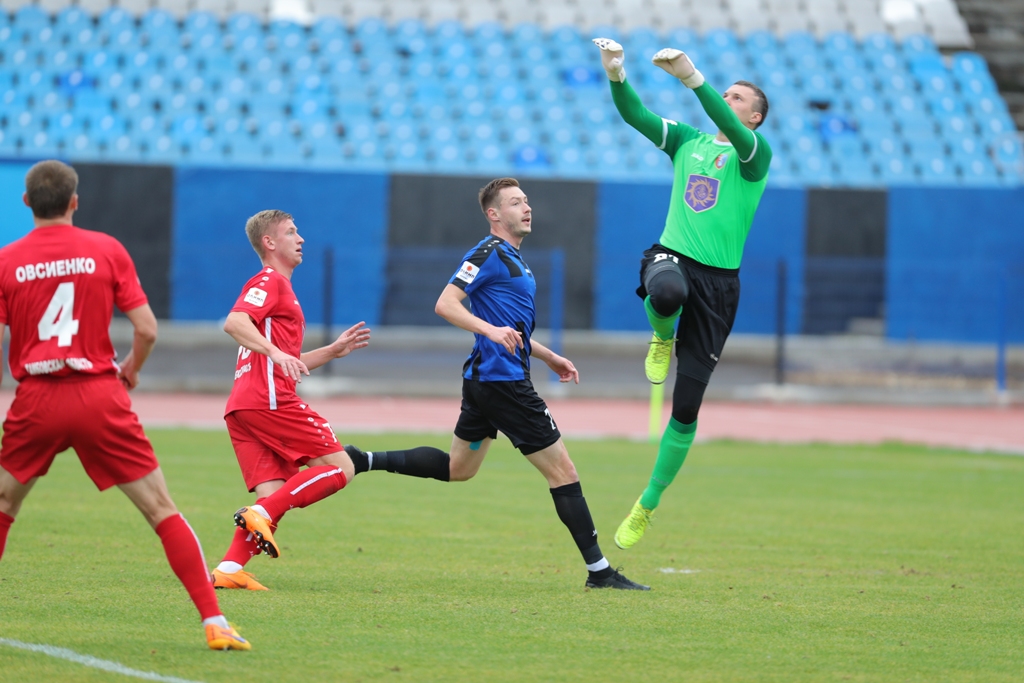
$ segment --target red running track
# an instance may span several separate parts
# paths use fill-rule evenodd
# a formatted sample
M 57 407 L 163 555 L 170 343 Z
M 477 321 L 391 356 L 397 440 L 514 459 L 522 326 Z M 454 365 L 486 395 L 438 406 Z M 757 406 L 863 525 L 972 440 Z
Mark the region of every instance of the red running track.
M 891 441 L 982 451 L 993 451 L 1024 454 L 1024 408 L 864 406 L 708 402 L 701 408 L 698 440 L 728 439 L 780 443 L 806 443 L 810 442 L 874 444 Z M 345 432 L 386 432 L 390 431 L 450 433 L 459 413 L 459 400 L 394 397 L 335 397 L 310 400 L 315 409 L 327 419 L 343 440 Z M 617 437 L 643 440 L 647 436 L 648 405 L 641 400 L 550 400 L 549 405 L 560 430 L 568 436 L 588 438 Z M 201 394 L 162 394 L 134 393 L 132 402 L 143 423 L 151 427 L 182 426 L 203 429 L 223 429 L 222 411 L 227 397 Z M 10 391 L 0 392 L 0 405 L 5 411 L 14 395 Z M 666 407 L 664 421 L 670 416 Z

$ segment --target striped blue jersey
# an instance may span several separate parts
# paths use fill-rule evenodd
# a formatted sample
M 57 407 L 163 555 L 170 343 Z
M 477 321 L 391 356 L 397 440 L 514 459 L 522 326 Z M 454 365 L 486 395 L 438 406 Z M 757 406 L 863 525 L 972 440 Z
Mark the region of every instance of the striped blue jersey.
M 464 378 L 482 381 L 516 381 L 530 378 L 529 358 L 531 350 L 530 337 L 535 327 L 536 317 L 535 305 L 536 283 L 534 275 L 517 249 L 499 237 L 489 235 L 466 254 L 460 267 L 449 282 L 463 290 L 468 296 L 473 314 L 496 327 L 511 327 L 521 333 L 525 345 L 513 356 L 502 346 L 476 333 L 473 348 L 464 366 Z

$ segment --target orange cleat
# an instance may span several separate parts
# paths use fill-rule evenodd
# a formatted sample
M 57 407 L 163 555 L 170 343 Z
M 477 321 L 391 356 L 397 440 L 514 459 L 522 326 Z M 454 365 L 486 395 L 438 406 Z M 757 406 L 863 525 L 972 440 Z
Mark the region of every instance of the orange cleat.
M 241 637 L 233 627 L 223 628 L 214 624 L 210 624 L 205 627 L 206 636 L 209 649 L 217 650 L 251 650 L 251 645 L 248 641 Z
M 214 589 L 240 589 L 256 591 L 265 591 L 269 589 L 257 581 L 253 575 L 246 571 L 242 570 L 229 574 L 214 568 L 212 572 Z
M 280 553 L 278 546 L 274 540 L 269 521 L 263 515 L 248 507 L 243 507 L 234 513 L 234 519 L 236 526 L 252 533 L 263 552 L 273 558 L 279 557 Z

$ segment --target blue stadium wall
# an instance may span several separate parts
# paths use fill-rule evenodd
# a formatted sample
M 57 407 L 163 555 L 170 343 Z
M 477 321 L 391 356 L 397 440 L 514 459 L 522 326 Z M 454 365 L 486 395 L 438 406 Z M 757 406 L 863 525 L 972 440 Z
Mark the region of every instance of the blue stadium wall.
M 79 164 L 83 207 L 75 220 L 80 226 L 115 234 L 131 251 L 158 316 L 179 320 L 219 320 L 228 312 L 244 281 L 260 267 L 242 229 L 247 216 L 271 206 L 292 212 L 307 243 L 305 261 L 293 280 L 310 324 L 324 321 L 324 247 L 333 249 L 335 282 L 331 317 L 336 326 L 364 319 L 370 324 L 401 322 L 410 310 L 431 305 L 460 256 L 487 230 L 471 190 L 484 179 L 396 176 L 368 173 L 239 170 Z M 813 332 L 817 301 L 831 288 L 855 289 L 863 278 L 836 279 L 850 264 L 877 263 L 880 285 L 873 290 L 890 339 L 993 342 L 1004 319 L 1009 341 L 1024 343 L 1024 189 L 896 188 L 870 196 L 839 190 L 769 187 L 764 196 L 748 240 L 741 275 L 743 294 L 734 331 L 745 333 L 775 332 L 780 260 L 786 264 L 786 328 L 789 333 Z M 532 179 L 523 183 L 528 194 L 538 198 L 535 234 L 523 247 L 561 247 L 566 255 L 566 327 L 605 330 L 643 330 L 647 327 L 636 295 L 638 255 L 659 237 L 670 193 L 669 184 L 593 183 Z M 27 163 L 4 163 L 0 165 L 0 243 L 7 244 L 31 229 L 31 216 L 20 200 Z M 875 246 L 862 253 L 847 244 L 852 226 L 844 225 L 845 206 L 868 205 L 883 213 L 881 233 L 869 237 Z M 423 270 L 427 280 L 413 297 L 396 275 L 418 247 L 410 216 L 422 215 L 423 251 L 442 263 Z

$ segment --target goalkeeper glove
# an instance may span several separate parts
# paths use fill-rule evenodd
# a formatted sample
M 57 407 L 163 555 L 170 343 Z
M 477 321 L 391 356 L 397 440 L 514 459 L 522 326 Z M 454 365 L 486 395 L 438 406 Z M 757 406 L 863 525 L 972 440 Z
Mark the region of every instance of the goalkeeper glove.
M 693 89 L 702 85 L 705 81 L 703 75 L 694 66 L 692 62 L 684 52 L 673 48 L 664 48 L 656 53 L 651 59 L 654 64 L 680 80 L 686 87 Z
M 624 59 L 623 49 L 621 45 L 612 39 L 602 38 L 596 38 L 592 40 L 596 46 L 600 48 L 602 64 L 610 81 L 618 82 L 624 82 L 626 78 L 626 73 L 623 65 Z

